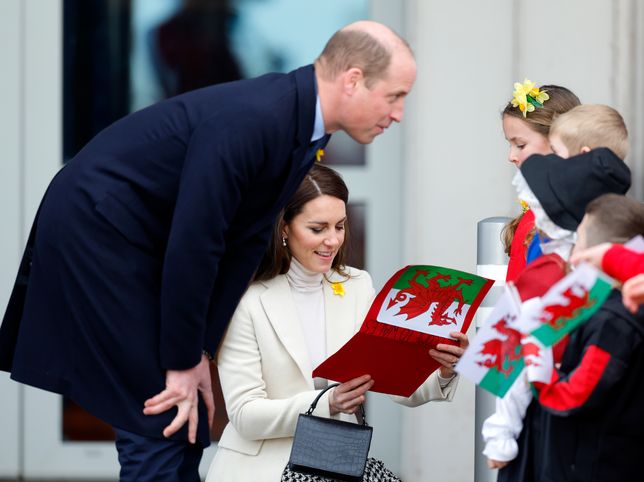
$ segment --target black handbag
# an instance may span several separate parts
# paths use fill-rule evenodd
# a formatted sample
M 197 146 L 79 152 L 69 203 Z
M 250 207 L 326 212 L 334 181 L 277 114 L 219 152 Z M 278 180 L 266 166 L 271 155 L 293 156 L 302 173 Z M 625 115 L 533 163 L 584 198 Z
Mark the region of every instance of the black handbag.
M 334 480 L 345 481 L 400 481 L 397 477 L 386 469 L 381 462 L 368 456 L 372 435 L 372 428 L 366 422 L 364 407 L 360 406 L 362 422 L 357 424 L 312 415 L 320 398 L 326 391 L 340 384 L 336 383 L 330 385 L 318 394 L 306 413 L 299 415 L 289 461 L 282 475 L 282 482 L 299 481 L 308 482 Z

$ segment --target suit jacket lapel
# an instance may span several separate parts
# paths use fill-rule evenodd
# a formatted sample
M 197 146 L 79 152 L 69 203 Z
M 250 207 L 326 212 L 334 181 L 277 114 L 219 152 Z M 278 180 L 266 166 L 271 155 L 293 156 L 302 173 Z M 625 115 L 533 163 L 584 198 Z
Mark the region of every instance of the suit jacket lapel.
M 313 390 L 313 383 L 311 375 L 312 371 L 310 364 L 310 359 L 303 333 L 291 292 L 286 276 L 281 275 L 263 283 L 269 288 L 259 297 L 268 319 L 283 345 L 298 366 L 302 374 L 309 384 Z
M 291 165 L 285 185 L 276 205 L 283 206 L 290 199 L 302 180 L 313 164 L 314 158 L 307 159 L 305 155 L 308 149 L 313 131 L 315 118 L 315 109 L 317 97 L 315 83 L 315 74 L 313 65 L 307 65 L 296 70 L 289 74 L 294 76 L 297 90 L 297 123 L 295 143 L 291 158 Z

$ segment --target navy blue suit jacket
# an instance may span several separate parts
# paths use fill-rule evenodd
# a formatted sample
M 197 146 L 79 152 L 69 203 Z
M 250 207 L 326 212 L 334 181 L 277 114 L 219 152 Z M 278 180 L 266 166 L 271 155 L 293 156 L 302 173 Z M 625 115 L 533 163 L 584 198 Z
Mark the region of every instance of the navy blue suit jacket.
M 287 74 L 276 74 L 204 88 L 164 101 L 123 118 L 99 133 L 51 182 L 40 208 L 0 332 L 0 367 L 18 381 L 66 395 L 114 426 L 144 435 L 161 437 L 162 429 L 171 421 L 174 411 L 157 416 L 142 416 L 143 401 L 164 389 L 166 369 L 185 369 L 199 364 L 202 347 L 214 353 L 233 312 L 265 250 L 276 217 L 314 162 L 306 154 L 314 126 L 316 94 L 313 66 L 306 66 Z M 202 404 L 199 440 L 206 445 L 208 437 Z

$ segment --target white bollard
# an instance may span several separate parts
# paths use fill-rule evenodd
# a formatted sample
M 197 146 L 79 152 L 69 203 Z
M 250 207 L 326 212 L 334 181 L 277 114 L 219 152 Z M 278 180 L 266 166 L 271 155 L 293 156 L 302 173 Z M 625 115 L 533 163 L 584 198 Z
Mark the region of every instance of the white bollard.
M 506 217 L 491 217 L 479 221 L 477 225 L 477 274 L 496 281 L 477 311 L 475 323 L 477 330 L 491 313 L 496 303 L 503 292 L 507 270 L 508 258 L 504 251 L 501 236 L 502 229 L 511 219 Z M 495 410 L 495 397 L 488 392 L 477 387 L 475 393 L 475 482 L 492 482 L 496 481 L 497 470 L 490 470 L 487 466 L 486 459 L 483 455 L 484 444 L 481 435 L 482 422 Z

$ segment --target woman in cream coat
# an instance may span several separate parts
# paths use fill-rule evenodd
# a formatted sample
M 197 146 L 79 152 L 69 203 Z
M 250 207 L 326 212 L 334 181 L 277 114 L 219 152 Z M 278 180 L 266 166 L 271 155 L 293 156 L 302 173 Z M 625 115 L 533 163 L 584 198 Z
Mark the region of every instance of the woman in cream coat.
M 347 342 L 359 328 L 373 298 L 374 290 L 369 273 L 343 266 L 346 213 L 347 187 L 334 170 L 315 164 L 285 209 L 282 219 L 277 225 L 273 242 L 251 285 L 238 306 L 218 353 L 218 369 L 229 419 L 207 477 L 207 482 L 258 481 L 278 481 L 288 460 L 298 415 L 306 410 L 327 381 L 311 378 L 312 369 Z M 433 400 L 452 400 L 458 380 L 451 368 L 467 344 L 466 335 L 453 333 L 462 346 L 440 345 L 429 354 L 443 364 L 410 398 L 392 397 L 398 403 L 414 406 Z M 320 400 L 315 415 L 355 421 L 354 413 L 373 383 L 368 376 L 362 376 L 328 391 Z M 344 290 L 337 290 L 339 282 Z

